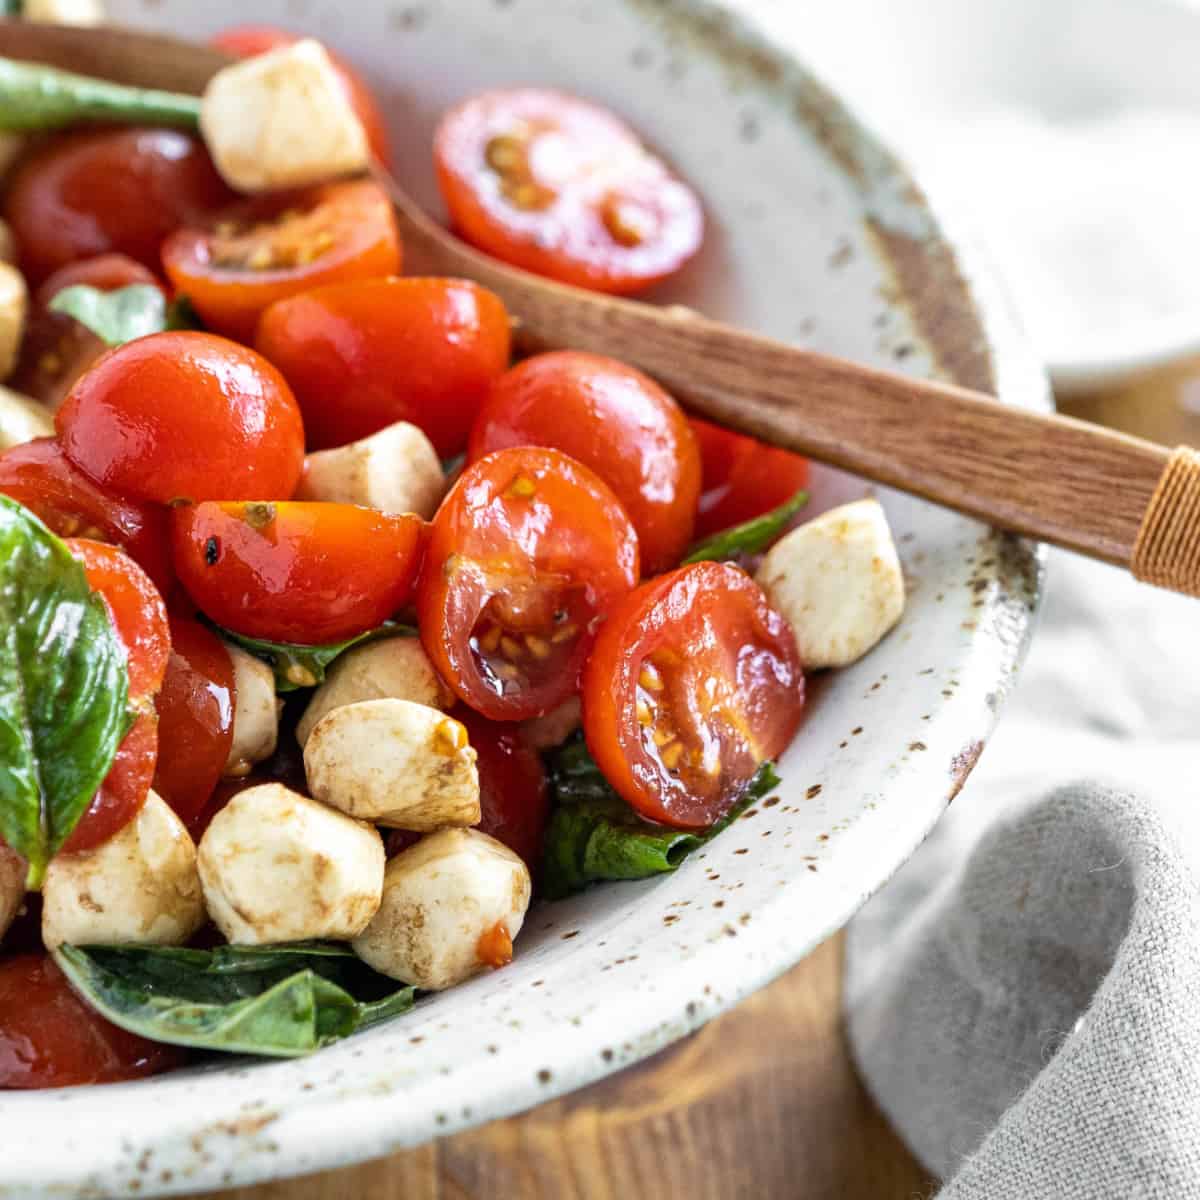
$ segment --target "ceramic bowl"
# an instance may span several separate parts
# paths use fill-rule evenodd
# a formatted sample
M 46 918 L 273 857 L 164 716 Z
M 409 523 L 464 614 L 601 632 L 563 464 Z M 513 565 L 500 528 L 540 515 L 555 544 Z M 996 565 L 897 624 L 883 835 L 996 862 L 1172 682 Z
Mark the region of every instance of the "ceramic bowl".
M 780 974 L 846 921 L 913 851 L 960 788 L 979 755 L 1021 662 L 1038 597 L 1041 559 L 1032 546 L 916 500 L 884 493 L 912 593 L 902 624 L 860 664 L 813 683 L 806 721 L 781 766 L 784 785 L 668 878 L 606 887 L 530 912 L 513 966 L 421 1003 L 407 1016 L 306 1059 L 280 1062 L 221 1061 L 148 1081 L 0 1097 L 0 1198 L 120 1197 L 199 1191 L 351 1163 L 532 1106 L 640 1059 L 690 1031 Z M 682 0 L 478 0 L 347 4 L 342 0 L 111 0 L 115 19 L 195 36 L 250 19 L 312 31 L 355 60 L 377 84 L 393 116 L 399 172 L 434 209 L 428 139 L 438 111 L 474 88 L 525 81 L 569 87 L 622 111 L 697 184 L 708 206 L 712 229 L 701 261 L 662 296 L 765 332 L 875 364 L 996 389 L 1013 404 L 1045 406 L 1046 385 L 1001 302 L 890 155 L 796 61 L 726 12 Z M 868 490 L 854 479 L 819 470 L 813 487 L 823 507 Z

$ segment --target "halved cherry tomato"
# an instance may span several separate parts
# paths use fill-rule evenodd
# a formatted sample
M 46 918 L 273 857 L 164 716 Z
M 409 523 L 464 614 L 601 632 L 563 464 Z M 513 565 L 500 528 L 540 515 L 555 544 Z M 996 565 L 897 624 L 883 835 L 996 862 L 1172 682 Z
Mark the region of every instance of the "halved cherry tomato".
M 648 576 L 677 564 L 691 540 L 700 483 L 700 457 L 685 415 L 671 397 L 645 374 L 613 359 L 580 352 L 563 351 L 533 356 L 509 370 L 495 383 L 473 427 L 467 457 L 471 462 L 493 451 L 521 445 L 548 446 L 563 451 L 589 467 L 613 489 L 637 530 L 643 570 Z
M 231 657 L 219 638 L 200 623 L 173 615 L 170 619 L 171 648 L 163 686 L 155 702 L 159 721 L 160 750 L 152 787 L 189 826 L 204 809 L 219 782 L 231 749 L 236 701 L 235 682 Z
M 255 347 L 279 367 L 294 389 L 301 406 L 311 449 L 337 446 L 367 436 L 398 420 L 419 425 L 444 458 L 460 452 L 490 385 L 507 368 L 510 346 L 509 318 L 502 302 L 492 293 L 467 280 L 434 278 L 377 279 L 324 287 L 276 304 L 262 316 Z
M 187 295 L 208 327 L 239 340 L 251 341 L 261 313 L 271 304 L 317 286 L 393 275 L 399 271 L 402 257 L 400 240 L 390 200 L 376 183 L 361 181 L 326 185 L 298 192 L 276 194 L 243 203 L 223 211 L 204 227 L 181 228 L 165 241 L 162 254 L 164 267 L 174 286 Z
M 792 631 L 748 575 L 730 564 L 705 562 L 685 567 L 645 584 L 616 604 L 599 634 L 584 674 L 584 728 L 588 747 L 608 781 L 644 818 L 681 828 L 706 828 L 722 817 L 735 802 L 763 761 L 776 758 L 790 743 L 798 727 L 804 704 L 804 678 Z
M 118 545 L 145 570 L 161 593 L 168 594 L 173 578 L 169 552 L 167 512 L 159 506 L 118 496 L 97 485 L 68 459 L 56 439 L 44 438 L 20 445 L 0 454 L 0 491 L 30 509 L 55 533 L 63 537 L 79 536 Z
M 179 508 L 172 513 L 174 559 L 179 579 L 200 609 L 216 623 L 247 636 L 294 643 L 319 644 L 337 642 L 373 628 L 392 616 L 409 600 L 420 567 L 425 523 L 416 515 L 394 515 L 342 503 L 287 503 L 209 503 Z
M 0 962 L 0 1089 L 32 1089 L 103 1083 L 139 1078 L 181 1065 L 185 1056 L 179 1048 L 153 1042 L 123 1030 L 104 1019 L 97 1011 L 75 994 L 60 969 L 47 954 L 27 954 Z
M 446 113 L 435 135 L 435 157 L 439 183 L 454 225 L 466 240 L 505 261 L 564 282 L 611 293 L 634 293 L 677 272 L 698 250 L 703 237 L 704 219 L 696 194 L 643 146 L 634 131 L 609 111 L 562 92 L 531 88 L 483 92 Z
M 807 484 L 809 472 L 808 460 L 792 452 L 772 446 L 693 416 L 690 422 L 700 448 L 703 481 L 695 534 L 701 538 L 757 517 L 784 503 Z
M 158 268 L 161 241 L 179 225 L 194 224 L 232 198 L 198 137 L 174 129 L 122 128 L 69 133 L 52 137 L 21 161 L 8 187 L 2 213 L 11 226 L 19 248 L 21 270 L 37 285 L 55 270 L 80 259 L 111 252 L 123 253 L 152 269 Z
M 613 493 L 592 471 L 556 450 L 526 447 L 495 452 L 466 468 L 435 516 L 417 601 L 422 644 L 437 670 L 462 700 L 493 720 L 519 720 L 547 712 L 577 690 L 579 675 L 598 626 L 614 600 L 634 586 L 638 577 L 637 534 Z
M 334 66 L 347 98 L 364 128 L 372 154 L 386 165 L 390 165 L 391 157 L 386 123 L 371 90 L 359 73 L 326 45 L 326 51 Z M 279 47 L 293 44 L 304 36 L 273 27 L 246 25 L 235 27 L 222 31 L 212 38 L 212 44 L 227 53 L 240 58 L 254 57 Z
M 71 263 L 53 272 L 40 286 L 36 295 L 36 303 L 44 307 L 60 291 L 71 286 L 88 286 L 104 292 L 118 290 L 134 284 L 149 285 L 161 288 L 161 284 L 154 274 L 143 265 L 126 255 L 118 253 L 108 253 Z
M 56 426 L 67 456 L 95 481 L 123 494 L 166 503 L 212 499 L 287 499 L 296 488 L 304 463 L 304 432 L 299 410 L 286 381 L 270 363 L 250 349 L 208 333 L 166 332 L 130 341 L 106 354 L 77 383 L 56 416 Z

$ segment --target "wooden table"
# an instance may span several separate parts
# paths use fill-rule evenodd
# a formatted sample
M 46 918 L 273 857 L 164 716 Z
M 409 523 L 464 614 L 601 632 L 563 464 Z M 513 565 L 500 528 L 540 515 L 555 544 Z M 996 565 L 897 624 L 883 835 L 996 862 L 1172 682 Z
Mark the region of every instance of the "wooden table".
M 783 978 L 679 1044 L 601 1083 L 522 1115 L 360 1167 L 222 1194 L 228 1200 L 639 1200 L 647 1196 L 684 1197 L 688 1200 L 792 1200 L 908 1200 L 927 1195 L 935 1182 L 917 1165 L 872 1102 L 852 1068 L 840 1022 L 842 939 L 840 935 L 825 943 Z M 1064 410 L 1170 444 L 1200 444 L 1200 364 L 1197 358 L 1127 386 L 1063 402 Z

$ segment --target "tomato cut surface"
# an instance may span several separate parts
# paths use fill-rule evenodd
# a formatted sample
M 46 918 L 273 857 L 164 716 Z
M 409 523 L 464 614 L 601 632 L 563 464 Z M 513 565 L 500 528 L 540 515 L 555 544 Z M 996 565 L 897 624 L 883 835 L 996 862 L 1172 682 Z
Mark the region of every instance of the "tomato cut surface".
M 208 328 L 246 342 L 252 340 L 260 314 L 271 304 L 321 285 L 388 276 L 399 272 L 403 253 L 390 199 L 370 180 L 332 184 L 259 198 L 230 207 L 205 226 L 179 229 L 163 246 L 163 264 L 175 288 L 188 296 Z
M 759 586 L 739 568 L 722 563 L 699 563 L 652 580 L 618 602 L 601 629 L 584 674 L 584 729 L 588 747 L 608 781 L 644 818 L 681 828 L 707 828 L 730 810 L 763 761 L 776 758 L 791 741 L 799 725 L 804 703 L 804 678 L 791 628 L 769 605 Z
M 509 317 L 503 303 L 492 293 L 464 279 L 406 278 L 333 285 L 281 302 L 264 313 L 255 344 L 261 353 L 277 365 L 291 384 L 302 407 L 310 448 L 327 448 L 366 437 L 399 420 L 420 426 L 443 458 L 464 450 L 468 432 L 491 384 L 507 367 L 510 347 Z
M 566 93 L 534 88 L 488 91 L 462 102 L 444 116 L 435 136 L 435 160 L 440 186 L 454 225 L 464 238 L 500 259 L 561 281 L 610 293 L 634 293 L 676 272 L 698 251 L 703 235 L 703 214 L 696 194 L 643 146 L 635 133 L 611 112 Z
M 643 569 L 649 575 L 676 565 L 691 541 L 700 484 L 700 459 L 694 438 L 683 412 L 666 392 L 642 372 L 610 358 L 571 350 L 536 355 L 510 369 L 495 383 L 472 429 L 468 457 L 472 461 L 492 451 L 523 445 L 549 446 L 567 453 L 590 468 L 613 489 L 637 530 Z
M 545 713 L 576 691 L 581 670 L 596 629 L 614 600 L 634 586 L 638 577 L 637 535 L 613 493 L 592 471 L 556 450 L 527 447 L 495 452 L 466 468 L 435 517 L 418 595 L 418 614 L 422 643 L 435 666 L 462 701 L 494 720 L 518 720 Z
M 333 643 L 368 631 L 394 615 L 411 597 L 421 562 L 425 525 L 418 516 L 389 514 L 345 504 L 292 502 L 288 503 L 210 503 L 176 509 L 172 515 L 174 562 L 181 582 L 201 611 L 219 624 L 247 636 L 304 644 Z

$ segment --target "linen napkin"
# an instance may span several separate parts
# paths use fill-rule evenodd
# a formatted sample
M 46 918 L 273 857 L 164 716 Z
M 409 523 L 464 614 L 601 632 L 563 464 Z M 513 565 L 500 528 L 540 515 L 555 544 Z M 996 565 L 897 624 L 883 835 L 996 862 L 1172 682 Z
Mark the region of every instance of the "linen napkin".
M 1058 553 L 1051 560 L 1043 618 L 1019 686 L 975 773 L 929 841 L 850 926 L 847 945 L 845 1008 L 851 1049 L 867 1087 L 918 1159 L 946 1183 L 938 1200 L 1185 1200 L 1200 1196 L 1200 690 L 1200 602 L 1156 591 L 1111 568 Z

